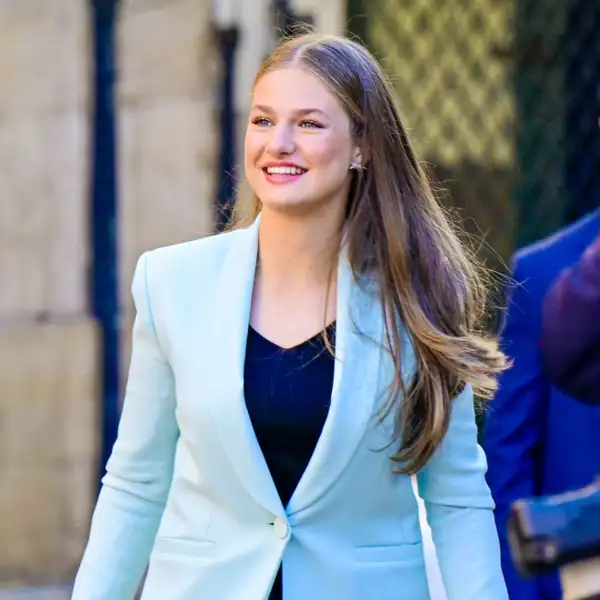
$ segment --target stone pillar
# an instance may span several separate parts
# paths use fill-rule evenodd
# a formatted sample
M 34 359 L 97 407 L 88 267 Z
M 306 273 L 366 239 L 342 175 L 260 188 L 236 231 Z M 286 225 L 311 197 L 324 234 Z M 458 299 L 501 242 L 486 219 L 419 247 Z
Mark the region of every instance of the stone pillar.
M 0 497 L 0 585 L 70 580 L 83 548 L 94 495 L 98 441 L 97 406 L 97 340 L 95 324 L 88 317 L 87 280 L 88 263 L 89 103 L 89 27 L 86 0 L 0 0 Z

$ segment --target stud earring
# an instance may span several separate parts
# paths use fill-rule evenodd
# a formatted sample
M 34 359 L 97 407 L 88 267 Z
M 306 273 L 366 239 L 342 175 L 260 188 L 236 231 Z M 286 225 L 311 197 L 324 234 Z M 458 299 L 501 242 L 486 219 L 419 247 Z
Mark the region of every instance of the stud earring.
M 360 163 L 356 162 L 352 162 L 349 168 L 349 170 L 353 170 L 360 171 L 365 170 L 365 166 L 364 168 Z

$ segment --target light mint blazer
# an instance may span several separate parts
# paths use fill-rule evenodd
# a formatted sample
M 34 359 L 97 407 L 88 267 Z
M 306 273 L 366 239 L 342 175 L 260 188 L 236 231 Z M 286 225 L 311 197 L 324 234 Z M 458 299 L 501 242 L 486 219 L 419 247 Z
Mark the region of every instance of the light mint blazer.
M 75 583 L 73 600 L 132 600 L 149 560 L 142 600 L 265 600 L 282 560 L 284 600 L 425 600 L 429 598 L 417 506 L 409 476 L 392 475 L 389 457 L 394 452 L 392 419 L 379 422 L 377 414 L 394 373 L 391 359 L 377 347 L 383 340 L 383 312 L 372 294 L 354 281 L 344 253 L 338 271 L 336 362 L 330 412 L 312 458 L 287 507 L 283 507 L 250 424 L 243 396 L 244 357 L 258 244 L 258 219 L 251 228 L 148 252 L 138 261 L 132 287 L 137 313 L 133 334 L 133 352 L 120 427 L 93 518 L 90 537 Z M 448 436 L 432 460 L 418 475 L 419 489 L 425 503 L 449 600 L 507 600 L 490 492 L 485 482 L 486 460 L 477 440 L 472 393 L 468 387 L 455 402 Z M 405 340 L 405 377 L 415 366 L 410 344 Z

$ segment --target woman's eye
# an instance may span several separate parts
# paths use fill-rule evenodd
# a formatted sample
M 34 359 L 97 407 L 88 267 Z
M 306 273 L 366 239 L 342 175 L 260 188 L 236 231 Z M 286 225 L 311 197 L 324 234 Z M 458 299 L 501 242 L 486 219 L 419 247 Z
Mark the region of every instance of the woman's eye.
M 271 123 L 269 120 L 263 117 L 256 117 L 252 119 L 252 123 L 257 126 L 264 127 L 270 125 Z
M 300 122 L 300 126 L 303 128 L 322 128 L 322 125 L 314 121 L 307 120 Z

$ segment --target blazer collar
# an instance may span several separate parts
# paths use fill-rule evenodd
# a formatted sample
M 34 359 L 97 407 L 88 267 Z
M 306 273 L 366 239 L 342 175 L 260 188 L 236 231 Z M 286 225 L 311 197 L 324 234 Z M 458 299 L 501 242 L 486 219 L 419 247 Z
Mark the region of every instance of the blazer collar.
M 355 452 L 373 411 L 379 380 L 380 349 L 383 338 L 383 314 L 375 298 L 355 282 L 346 254 L 342 251 L 338 273 L 336 340 L 336 359 L 330 411 L 311 459 L 287 507 L 287 515 L 305 510 L 318 500 L 339 477 Z M 223 446 L 238 476 L 254 499 L 274 514 L 283 517 L 285 512 L 253 430 L 244 399 L 244 365 L 252 295 L 257 260 L 259 217 L 250 228 L 231 234 L 231 245 L 216 285 L 211 339 L 214 344 L 215 369 L 210 378 L 219 386 L 219 402 L 208 401 Z

